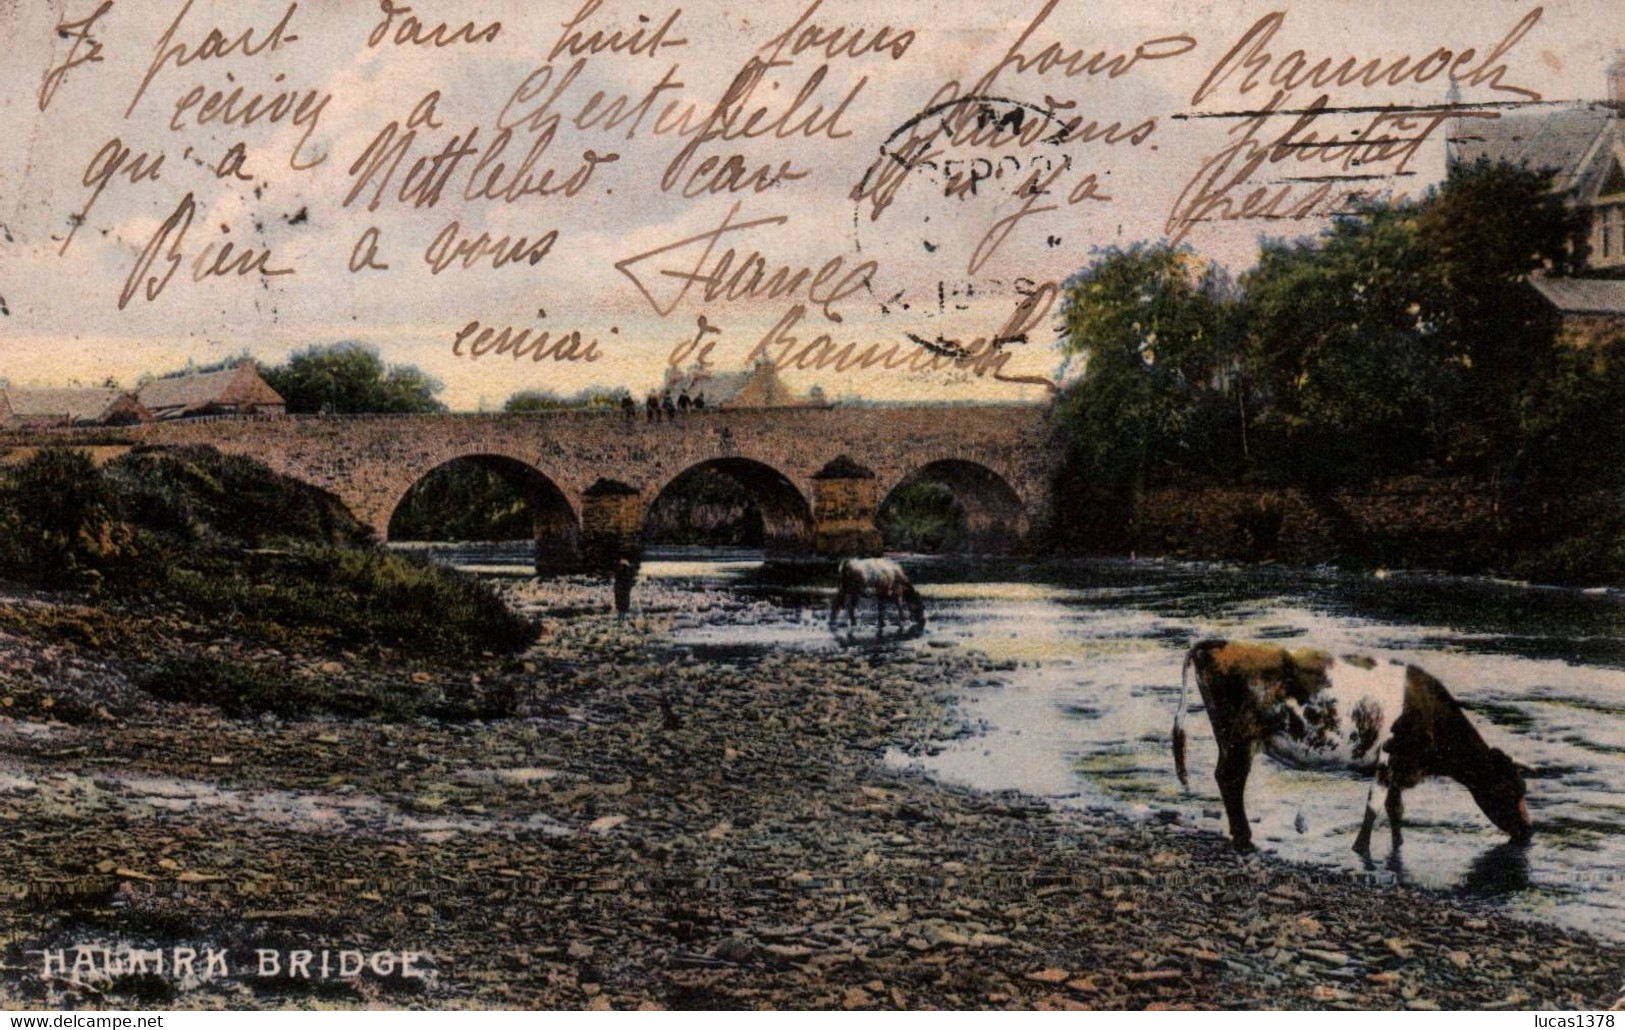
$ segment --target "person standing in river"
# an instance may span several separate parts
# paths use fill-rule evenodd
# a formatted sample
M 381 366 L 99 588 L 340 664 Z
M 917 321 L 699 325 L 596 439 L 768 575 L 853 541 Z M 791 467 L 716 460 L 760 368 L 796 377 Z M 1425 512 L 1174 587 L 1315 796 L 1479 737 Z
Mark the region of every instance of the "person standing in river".
M 628 559 L 619 559 L 614 571 L 613 580 L 614 602 L 618 624 L 624 622 L 630 608 L 631 594 L 636 578 L 636 570 Z
M 635 422 L 636 416 L 636 404 L 629 393 L 623 395 L 620 402 L 623 419 L 627 423 Z
M 669 391 L 664 396 L 662 407 L 667 422 L 675 421 L 677 410 Z
M 685 416 L 689 413 L 691 406 L 691 400 L 686 389 L 683 389 L 680 393 L 677 403 L 678 410 L 681 415 Z
M 654 423 L 658 421 L 660 413 L 660 405 L 655 393 L 651 392 L 646 399 L 645 406 L 648 423 Z

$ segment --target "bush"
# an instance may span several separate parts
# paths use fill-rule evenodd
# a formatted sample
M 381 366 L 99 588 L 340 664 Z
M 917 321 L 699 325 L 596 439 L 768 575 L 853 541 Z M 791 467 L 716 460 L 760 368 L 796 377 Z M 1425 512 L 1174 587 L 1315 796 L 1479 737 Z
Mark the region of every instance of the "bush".
M 48 585 L 74 585 L 111 560 L 128 544 L 128 534 L 115 517 L 116 501 L 101 472 L 84 451 L 49 447 L 38 452 L 0 479 L 0 529 L 5 532 L 0 557 L 5 572 Z
M 646 539 L 651 542 L 680 545 L 762 547 L 768 533 L 762 511 L 752 494 L 733 477 L 714 467 L 701 467 L 680 475 L 663 490 L 652 506 L 646 521 Z
M 184 703 L 213 705 L 229 716 L 243 716 L 268 712 L 290 717 L 307 710 L 298 692 L 287 677 L 268 672 L 254 666 L 207 657 L 178 657 L 164 660 L 140 677 L 138 684 L 150 694 L 162 700 Z
M 400 693 L 385 692 L 370 684 L 354 686 L 343 680 L 338 688 L 326 680 L 296 679 L 276 671 L 205 656 L 166 659 L 148 670 L 137 683 L 153 697 L 174 702 L 214 706 L 230 717 L 254 716 L 267 713 L 290 719 L 320 713 L 357 717 L 406 718 L 416 713 L 416 698 Z
M 439 467 L 408 490 L 391 521 L 388 534 L 392 540 L 444 541 L 522 540 L 535 538 L 535 518 L 524 495 L 501 473 L 474 460 L 461 460 Z
M 83 452 L 60 448 L 41 451 L 5 477 L 0 494 L 0 571 L 52 586 L 74 585 L 91 576 L 105 585 L 107 597 L 116 602 L 179 604 L 199 618 L 273 642 L 399 647 L 419 652 L 515 651 L 535 640 L 536 626 L 510 609 L 487 584 L 451 569 L 363 544 L 371 535 L 329 494 L 278 475 L 251 459 L 224 456 L 210 448 L 131 454 L 99 471 Z
M 354 519 L 339 500 L 318 488 L 276 474 L 260 462 L 246 457 L 224 455 L 210 447 L 191 447 L 132 453 L 109 464 L 105 474 L 116 492 L 124 517 L 140 528 L 181 542 L 256 548 L 282 542 L 361 544 L 370 539 L 371 530 Z
M 152 585 L 156 595 L 212 617 L 244 633 L 279 644 L 301 636 L 337 647 L 388 646 L 423 653 L 458 653 L 519 650 L 535 640 L 537 627 L 508 607 L 487 583 L 416 557 L 377 550 L 312 545 L 285 552 L 256 554 L 246 560 L 224 555 L 183 555 L 166 569 L 162 583 Z
M 882 510 L 876 520 L 887 548 L 920 553 L 944 553 L 963 549 L 966 543 L 965 516 L 963 508 L 949 487 L 935 482 L 923 481 L 901 488 Z
M 1601 520 L 1585 531 L 1571 534 L 1517 557 L 1512 564 L 1512 574 L 1534 581 L 1563 585 L 1591 585 L 1599 583 L 1625 584 L 1625 516 L 1616 515 Z

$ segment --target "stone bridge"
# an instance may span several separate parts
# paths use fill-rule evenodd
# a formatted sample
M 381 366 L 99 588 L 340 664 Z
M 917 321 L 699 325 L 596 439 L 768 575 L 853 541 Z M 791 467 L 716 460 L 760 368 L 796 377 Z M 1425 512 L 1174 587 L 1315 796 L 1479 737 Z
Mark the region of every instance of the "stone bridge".
M 357 518 L 388 540 L 391 518 L 412 486 L 448 462 L 472 460 L 500 474 L 527 498 L 535 517 L 539 568 L 568 567 L 640 554 L 645 517 L 662 492 L 680 477 L 707 466 L 727 474 L 752 495 L 763 515 L 770 555 L 871 553 L 880 549 L 874 518 L 892 491 L 924 478 L 950 488 L 964 507 L 973 548 L 986 551 L 1015 550 L 1050 516 L 1054 448 L 1045 405 L 708 409 L 670 423 L 625 422 L 619 411 L 562 412 L 532 415 L 297 416 L 201 419 L 144 425 L 130 430 L 138 443 L 154 445 L 205 444 L 261 460 L 274 470 L 322 488 L 339 498 Z

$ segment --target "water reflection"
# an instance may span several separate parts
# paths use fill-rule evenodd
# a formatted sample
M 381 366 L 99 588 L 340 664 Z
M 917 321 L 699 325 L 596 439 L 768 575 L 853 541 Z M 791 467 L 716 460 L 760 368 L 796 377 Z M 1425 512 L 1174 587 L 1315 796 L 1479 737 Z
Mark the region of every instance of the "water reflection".
M 1017 789 L 1077 806 L 1109 805 L 1137 817 L 1171 819 L 1206 832 L 1223 833 L 1222 807 L 1211 774 L 1216 757 L 1205 717 L 1188 716 L 1193 789 L 1184 793 L 1173 774 L 1169 737 L 1184 650 L 1201 638 L 1300 640 L 1336 652 L 1417 663 L 1444 681 L 1490 743 L 1535 769 L 1527 778 L 1537 837 L 1528 848 L 1508 844 L 1454 781 L 1431 780 L 1408 792 L 1404 848 L 1390 854 L 1386 824 L 1378 826 L 1370 866 L 1352 851 L 1368 785 L 1362 778 L 1286 768 L 1261 757 L 1255 762 L 1247 794 L 1256 843 L 1286 857 L 1451 890 L 1506 910 L 1617 937 L 1625 932 L 1625 886 L 1614 872 L 1625 865 L 1625 596 L 1619 592 L 1555 590 L 1480 579 L 1403 575 L 1381 578 L 1328 571 L 1116 561 L 1037 562 L 918 559 L 905 562 L 928 607 L 926 628 L 875 635 L 872 606 L 854 632 L 826 625 L 833 578 L 828 568 L 769 569 L 751 554 L 652 555 L 644 575 L 672 583 L 722 587 L 783 607 L 789 618 L 682 627 L 674 641 L 704 660 L 733 661 L 779 649 L 972 647 L 1000 663 L 997 675 L 959 688 L 968 733 L 927 755 L 891 759 L 943 779 L 988 789 Z
M 832 626 L 831 631 L 838 646 L 845 648 L 872 649 L 885 644 L 897 644 L 920 639 L 925 635 L 927 626 L 911 623 L 903 627 L 889 625 L 881 628 L 857 626 Z
M 1484 898 L 1498 898 L 1528 890 L 1531 886 L 1530 845 L 1508 841 L 1485 851 L 1475 859 L 1458 886 L 1459 892 L 1466 896 Z

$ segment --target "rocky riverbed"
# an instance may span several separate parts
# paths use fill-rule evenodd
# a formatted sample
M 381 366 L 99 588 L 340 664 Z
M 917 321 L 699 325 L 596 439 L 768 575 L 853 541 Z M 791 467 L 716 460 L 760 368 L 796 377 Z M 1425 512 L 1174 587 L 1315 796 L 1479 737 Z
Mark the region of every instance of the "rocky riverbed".
M 884 762 L 888 750 L 923 753 L 972 730 L 951 701 L 967 678 L 995 684 L 1007 667 L 959 648 L 777 652 L 696 661 L 668 643 L 683 625 L 802 618 L 797 612 L 725 592 L 643 588 L 641 618 L 620 626 L 607 614 L 608 588 L 587 580 L 512 583 L 509 600 L 543 618 L 543 640 L 523 657 L 438 666 L 383 653 L 299 656 L 245 643 L 207 628 L 159 617 L 135 631 L 53 597 L 9 597 L 0 613 L 0 1005 L 49 1007 L 388 1006 L 663 1008 L 1611 1007 L 1625 978 L 1625 947 L 1505 918 L 1443 895 L 1235 854 L 1222 837 L 1106 811 L 1056 811 L 1035 798 L 948 788 Z M 390 687 L 459 698 L 457 719 L 394 709 L 367 718 L 225 717 L 215 707 L 158 701 L 139 685 L 155 651 L 208 656 L 276 676 L 331 683 L 366 694 Z M 419 952 L 426 975 L 288 976 L 288 957 L 298 951 Z M 128 970 L 130 949 L 227 955 L 226 976 Z M 276 974 L 258 975 L 257 950 L 277 956 Z M 43 972 L 54 953 L 66 968 Z

